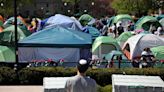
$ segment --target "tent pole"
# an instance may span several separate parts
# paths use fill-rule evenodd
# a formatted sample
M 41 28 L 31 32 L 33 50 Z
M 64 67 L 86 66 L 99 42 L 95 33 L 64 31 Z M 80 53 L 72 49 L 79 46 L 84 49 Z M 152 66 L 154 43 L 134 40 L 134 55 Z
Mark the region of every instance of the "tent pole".
M 17 68 L 18 62 L 18 46 L 17 41 L 18 43 L 17 34 L 17 2 L 16 1 L 18 0 L 14 0 L 14 18 L 15 32 L 15 61 L 16 65 L 15 63 L 14 67 Z

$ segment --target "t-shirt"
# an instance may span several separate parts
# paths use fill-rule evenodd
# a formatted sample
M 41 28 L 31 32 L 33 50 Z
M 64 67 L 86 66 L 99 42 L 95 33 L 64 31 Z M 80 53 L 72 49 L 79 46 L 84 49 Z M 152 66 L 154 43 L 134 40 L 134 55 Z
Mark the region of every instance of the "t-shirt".
M 119 35 L 124 32 L 124 28 L 121 26 L 119 26 L 118 29 L 118 33 Z
M 95 80 L 91 79 L 91 78 L 78 75 L 77 75 L 73 77 L 68 80 L 67 81 L 65 87 L 67 91 L 68 92 L 96 92 L 97 85 L 96 84 Z

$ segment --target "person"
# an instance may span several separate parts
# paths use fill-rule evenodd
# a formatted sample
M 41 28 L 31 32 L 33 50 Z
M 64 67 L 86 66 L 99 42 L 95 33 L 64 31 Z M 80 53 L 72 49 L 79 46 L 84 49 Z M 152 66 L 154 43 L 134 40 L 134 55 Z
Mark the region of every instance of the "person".
M 96 83 L 94 79 L 93 81 L 93 79 L 86 76 L 85 77 L 85 72 L 86 72 L 89 66 L 89 64 L 86 60 L 82 59 L 78 62 L 77 67 L 77 75 L 73 77 L 72 77 L 66 81 L 65 87 L 66 91 L 67 92 L 96 92 L 97 88 L 97 84 Z
M 124 29 L 121 23 L 120 23 L 117 29 L 118 31 L 118 35 L 121 35 L 124 31 Z
M 148 66 L 148 65 L 147 61 L 145 57 L 141 57 L 141 61 L 139 65 L 140 68 L 147 68 Z
M 115 67 L 114 64 L 114 56 L 112 56 L 111 60 L 108 60 L 108 64 L 107 64 L 106 68 L 111 68 Z
M 154 34 L 160 36 L 162 31 L 162 27 L 159 26 L 157 29 L 158 30 L 154 32 Z
M 150 48 L 145 48 L 141 54 L 143 60 L 147 63 L 147 67 L 152 67 L 153 66 L 153 62 L 155 58 L 154 57 L 154 56 L 151 51 Z
M 156 30 L 156 28 L 154 24 L 151 24 L 149 30 L 150 34 L 151 32 L 153 35 Z
M 140 58 L 136 57 L 132 60 L 132 63 L 133 67 L 138 68 L 139 68 L 140 60 Z
M 112 32 L 112 28 L 108 28 L 107 35 L 108 36 L 112 36 L 110 37 L 115 38 L 115 35 L 113 31 Z
M 115 22 L 114 25 L 112 27 L 113 32 L 115 36 L 116 38 L 117 36 L 117 30 L 116 29 L 117 27 Z

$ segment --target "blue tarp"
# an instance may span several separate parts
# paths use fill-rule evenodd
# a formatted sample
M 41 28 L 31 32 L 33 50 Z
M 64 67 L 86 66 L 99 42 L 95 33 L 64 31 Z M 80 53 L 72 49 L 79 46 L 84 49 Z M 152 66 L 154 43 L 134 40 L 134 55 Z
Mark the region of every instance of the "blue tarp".
M 87 33 L 91 34 L 92 35 L 92 39 L 96 39 L 96 37 L 100 36 L 100 31 L 96 28 L 91 26 L 87 26 L 84 28 L 84 32 Z
M 19 42 L 19 44 L 18 45 L 22 47 L 27 47 L 25 46 L 30 47 L 60 47 L 58 48 L 67 47 L 72 47 L 70 48 L 75 47 L 75 48 L 84 47 L 91 47 L 92 41 L 91 35 L 83 32 L 77 31 L 70 29 L 65 28 L 60 26 L 52 26 L 54 27 L 47 28 L 41 31 L 39 31 L 35 33 L 34 33 L 28 37 Z
M 76 30 L 82 30 L 82 26 L 79 21 L 73 18 L 71 18 L 67 16 L 59 14 L 54 15 L 56 16 L 52 16 L 42 21 L 41 24 L 42 28 L 45 28 L 50 27 L 56 25 L 61 25 L 59 26 L 70 28 Z

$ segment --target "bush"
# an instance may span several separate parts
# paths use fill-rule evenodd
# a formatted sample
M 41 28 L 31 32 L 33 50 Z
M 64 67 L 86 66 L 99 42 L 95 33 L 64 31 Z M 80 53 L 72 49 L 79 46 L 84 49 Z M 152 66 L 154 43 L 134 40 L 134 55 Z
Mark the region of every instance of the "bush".
M 18 77 L 13 69 L 6 67 L 1 67 L 0 70 L 0 84 L 16 84 L 20 83 L 22 85 L 43 85 L 43 78 L 46 77 L 68 77 L 76 75 L 76 70 L 75 68 L 71 68 L 55 67 L 40 67 L 24 68 L 18 71 Z M 160 76 L 164 81 L 164 69 L 156 68 L 147 68 L 143 69 L 133 68 L 122 69 L 118 69 L 110 68 L 112 69 L 107 68 L 105 69 L 90 69 L 88 70 L 86 75 L 91 77 L 92 78 L 96 80 L 97 84 L 98 84 L 103 87 L 107 85 L 112 84 L 111 75 L 114 74 L 119 74 L 136 75 L 145 75 L 156 76 Z
M 38 85 L 42 85 L 43 83 L 43 78 L 46 77 L 65 77 L 72 76 L 76 74 L 76 72 L 73 68 L 69 68 L 55 67 L 57 68 L 53 67 L 34 67 L 32 68 L 25 68 L 19 71 L 19 75 L 20 83 L 23 84 L 27 84 Z
M 19 81 L 17 77 L 16 72 L 12 69 L 8 67 L 0 67 L 0 84 L 2 85 L 6 85 L 19 84 Z
M 112 92 L 112 85 L 107 85 L 103 87 L 98 87 L 98 92 Z

